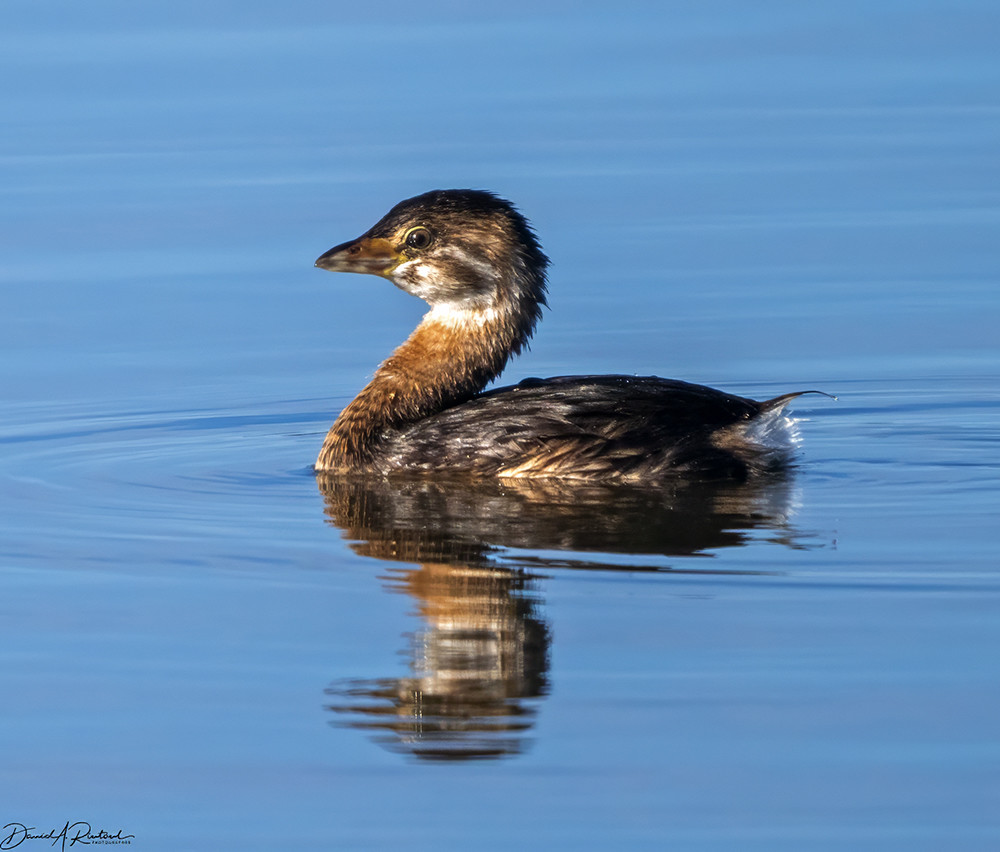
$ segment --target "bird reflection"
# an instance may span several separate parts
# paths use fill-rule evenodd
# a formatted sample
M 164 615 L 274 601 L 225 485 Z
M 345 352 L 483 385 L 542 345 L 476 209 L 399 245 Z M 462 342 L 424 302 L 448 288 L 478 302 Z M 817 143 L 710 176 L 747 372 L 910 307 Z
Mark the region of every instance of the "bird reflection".
M 335 681 L 327 690 L 338 723 L 369 731 L 377 742 L 390 749 L 427 760 L 489 759 L 518 754 L 527 747 L 535 714 L 548 686 L 550 630 L 542 615 L 538 586 L 542 572 L 559 567 L 713 572 L 711 565 L 681 568 L 632 557 L 709 555 L 716 548 L 737 547 L 763 535 L 791 547 L 801 546 L 788 521 L 796 500 L 790 472 L 740 484 L 677 482 L 666 488 L 649 489 L 522 480 L 475 483 L 420 479 L 365 479 L 323 475 L 318 480 L 328 517 L 359 554 L 393 563 L 383 578 L 387 589 L 412 596 L 423 626 L 409 637 L 407 676 Z

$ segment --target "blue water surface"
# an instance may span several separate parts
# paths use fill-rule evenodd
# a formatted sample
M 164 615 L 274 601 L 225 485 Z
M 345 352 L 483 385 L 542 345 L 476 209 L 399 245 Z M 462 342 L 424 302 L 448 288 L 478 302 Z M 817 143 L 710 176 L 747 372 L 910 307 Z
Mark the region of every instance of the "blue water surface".
M 153 4 L 7 0 L 0 8 L 0 392 L 0 827 L 23 850 L 50 848 L 52 840 L 23 838 L 82 820 L 143 850 L 433 848 L 994 850 L 1000 846 L 1000 67 L 1000 10 L 991 2 L 515 3 L 484 9 L 453 3 L 318 4 L 299 0 Z M 423 306 L 384 281 L 313 270 L 318 254 L 364 231 L 398 200 L 435 187 L 488 187 L 520 205 L 552 259 L 549 307 L 530 350 L 510 365 L 504 378 L 597 372 L 671 376 L 761 398 L 804 387 L 835 393 L 798 399 L 800 467 L 767 487 L 583 493 L 560 489 L 322 488 L 310 468 L 329 423 L 418 319 Z

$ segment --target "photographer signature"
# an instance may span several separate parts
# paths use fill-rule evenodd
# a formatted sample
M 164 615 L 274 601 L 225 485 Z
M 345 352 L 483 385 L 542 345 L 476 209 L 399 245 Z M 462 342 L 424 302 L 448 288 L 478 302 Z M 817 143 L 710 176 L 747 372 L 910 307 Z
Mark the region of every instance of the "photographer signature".
M 67 844 L 71 847 L 77 844 L 86 845 L 128 845 L 135 836 L 131 834 L 124 834 L 121 828 L 114 835 L 101 829 L 94 833 L 91 825 L 84 821 L 78 821 L 71 824 L 68 820 L 61 831 L 51 830 L 45 833 L 38 833 L 37 827 L 29 827 L 21 823 L 9 823 L 3 827 L 0 839 L 0 850 L 14 849 L 26 840 L 49 840 L 52 847 L 61 842 L 61 849 L 65 851 Z

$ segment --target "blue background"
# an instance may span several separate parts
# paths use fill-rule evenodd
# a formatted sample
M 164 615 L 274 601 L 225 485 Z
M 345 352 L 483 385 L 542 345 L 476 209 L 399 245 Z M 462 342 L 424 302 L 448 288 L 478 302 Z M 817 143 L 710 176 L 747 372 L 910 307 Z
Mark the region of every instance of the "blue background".
M 416 4 L 31 2 L 7 0 L 0 9 L 0 446 L 0 821 L 52 828 L 77 819 L 135 834 L 132 849 L 533 847 L 734 849 L 995 849 L 1000 841 L 1000 619 L 1000 345 L 1000 61 L 995 47 L 1000 15 L 993 2 L 509 3 L 492 10 L 445 2 Z M 807 385 L 839 395 L 801 399 L 803 460 L 787 510 L 794 546 L 758 529 L 742 545 L 685 557 L 615 556 L 622 570 L 570 571 L 559 554 L 500 551 L 499 561 L 543 565 L 537 603 L 553 633 L 549 691 L 538 703 L 530 750 L 506 761 L 428 765 L 380 748 L 356 728 L 332 726 L 323 690 L 334 680 L 405 672 L 406 635 L 422 629 L 414 601 L 385 583 L 386 563 L 359 555 L 325 518 L 309 467 L 330 421 L 419 317 L 423 306 L 379 280 L 325 275 L 311 265 L 325 248 L 361 233 L 402 197 L 449 185 L 489 188 L 519 203 L 552 258 L 550 309 L 531 348 L 505 377 L 593 372 L 656 373 L 762 397 Z

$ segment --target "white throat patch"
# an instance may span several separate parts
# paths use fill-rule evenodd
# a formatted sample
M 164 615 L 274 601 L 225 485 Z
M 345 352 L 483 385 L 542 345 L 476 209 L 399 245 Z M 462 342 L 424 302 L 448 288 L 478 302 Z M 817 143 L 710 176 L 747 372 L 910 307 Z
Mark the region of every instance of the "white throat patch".
M 423 317 L 422 324 L 434 323 L 454 328 L 480 327 L 496 322 L 500 317 L 500 311 L 494 307 L 470 307 L 454 304 L 437 304 Z

